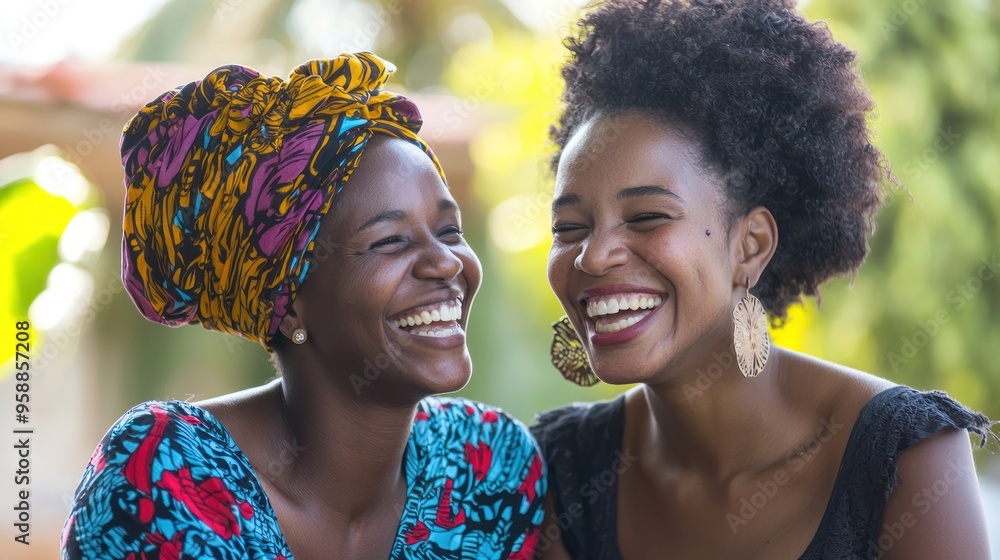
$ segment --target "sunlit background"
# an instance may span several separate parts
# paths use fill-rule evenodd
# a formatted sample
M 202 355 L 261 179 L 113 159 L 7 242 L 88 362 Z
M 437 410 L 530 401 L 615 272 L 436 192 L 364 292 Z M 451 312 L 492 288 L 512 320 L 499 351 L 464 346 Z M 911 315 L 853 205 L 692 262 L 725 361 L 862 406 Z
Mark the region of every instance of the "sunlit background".
M 1 426 L 15 426 L 13 356 L 17 320 L 31 322 L 32 546 L 11 545 L 14 456 L 6 442 L 0 463 L 0 550 L 22 558 L 53 558 L 72 493 L 93 449 L 109 425 L 130 406 L 147 399 L 200 399 L 260 384 L 274 375 L 265 352 L 257 345 L 195 327 L 169 329 L 141 319 L 119 281 L 123 188 L 118 146 L 121 127 L 139 106 L 169 88 L 202 77 L 215 66 L 236 62 L 281 76 L 304 60 L 369 49 L 394 62 L 399 70 L 391 86 L 415 97 L 426 119 L 423 133 L 441 157 L 464 215 L 465 229 L 485 268 L 485 281 L 471 318 L 470 339 L 476 374 L 462 395 L 500 405 L 527 423 L 536 412 L 574 401 L 611 398 L 624 388 L 601 385 L 585 390 L 565 382 L 548 363 L 549 324 L 562 314 L 545 278 L 552 180 L 547 170 L 547 128 L 557 115 L 562 36 L 579 13 L 582 0 L 182 0 L 76 2 L 71 0 L 6 0 L 0 12 L 0 298 Z M 836 36 L 860 53 L 861 70 L 881 111 L 873 122 L 878 141 L 909 191 L 892 192 L 872 242 L 873 253 L 857 277 L 834 280 L 824 288 L 821 308 L 813 301 L 793 309 L 788 324 L 773 336 L 781 344 L 920 388 L 945 390 L 967 405 L 1000 419 L 1000 220 L 1000 4 L 995 0 L 814 0 L 802 6 L 809 18 L 826 20 Z M 995 549 L 1000 548 L 1000 464 L 993 450 L 977 453 Z

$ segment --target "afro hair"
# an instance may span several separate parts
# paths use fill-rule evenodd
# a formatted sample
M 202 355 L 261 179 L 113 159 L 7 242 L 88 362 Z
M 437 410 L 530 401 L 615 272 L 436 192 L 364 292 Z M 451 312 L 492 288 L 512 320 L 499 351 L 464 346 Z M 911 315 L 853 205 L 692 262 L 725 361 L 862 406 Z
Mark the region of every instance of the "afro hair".
M 571 56 L 561 72 L 565 82 L 562 113 L 551 134 L 558 150 L 551 163 L 554 172 L 564 147 L 578 127 L 597 114 L 638 111 L 695 134 L 702 166 L 717 173 L 727 198 L 724 210 L 731 223 L 754 207 L 763 206 L 773 214 L 780 232 L 780 244 L 753 291 L 776 322 L 784 319 L 788 307 L 805 295 L 817 297 L 820 284 L 834 276 L 855 273 L 866 257 L 886 182 L 895 182 L 881 152 L 872 143 L 865 117 L 876 108 L 855 68 L 855 53 L 834 39 L 825 23 L 810 23 L 797 13 L 791 0 L 609 0 L 591 9 L 580 21 L 576 34 L 565 41 Z

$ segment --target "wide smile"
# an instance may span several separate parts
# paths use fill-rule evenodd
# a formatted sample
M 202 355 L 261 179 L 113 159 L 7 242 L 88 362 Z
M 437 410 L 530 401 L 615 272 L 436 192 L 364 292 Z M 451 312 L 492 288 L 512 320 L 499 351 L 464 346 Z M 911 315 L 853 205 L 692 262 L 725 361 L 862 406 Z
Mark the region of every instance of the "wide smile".
M 587 318 L 586 322 L 591 342 L 597 346 L 608 346 L 624 343 L 638 336 L 649 323 L 649 318 L 656 314 L 662 306 L 666 295 L 646 288 L 626 286 L 602 289 L 583 294 L 580 303 Z
M 448 348 L 464 344 L 465 340 L 465 331 L 462 320 L 463 310 L 461 297 L 414 307 L 390 317 L 388 322 L 393 325 L 394 330 L 399 332 L 412 341 L 438 348 Z

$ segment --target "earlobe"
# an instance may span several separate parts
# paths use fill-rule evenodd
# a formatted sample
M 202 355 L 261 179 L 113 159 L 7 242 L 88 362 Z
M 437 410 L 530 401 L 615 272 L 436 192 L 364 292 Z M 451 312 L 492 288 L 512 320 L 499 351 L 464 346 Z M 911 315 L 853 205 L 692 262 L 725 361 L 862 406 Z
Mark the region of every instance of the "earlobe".
M 293 339 L 294 332 L 298 329 L 304 328 L 303 322 L 298 310 L 300 299 L 295 299 L 288 307 L 286 314 L 282 318 L 279 324 L 279 332 L 288 339 Z

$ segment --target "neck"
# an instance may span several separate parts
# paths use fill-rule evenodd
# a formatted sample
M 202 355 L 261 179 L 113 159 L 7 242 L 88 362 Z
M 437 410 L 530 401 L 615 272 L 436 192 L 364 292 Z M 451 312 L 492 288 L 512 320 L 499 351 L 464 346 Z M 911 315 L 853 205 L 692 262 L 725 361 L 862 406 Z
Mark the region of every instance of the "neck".
M 302 360 L 286 363 L 285 372 L 280 381 L 280 420 L 288 440 L 296 442 L 294 461 L 290 462 L 288 476 L 281 477 L 281 482 L 297 501 L 312 501 L 317 496 L 347 520 L 361 519 L 385 511 L 386 507 L 398 505 L 398 496 L 405 491 L 405 476 L 402 470 L 403 458 L 411 430 L 417 402 L 397 403 L 380 403 L 356 394 L 349 383 L 334 381 L 349 379 L 345 372 Z
M 638 429 L 636 434 L 638 447 L 659 464 L 671 464 L 681 469 L 692 470 L 710 479 L 727 480 L 743 472 L 765 468 L 789 442 L 778 434 L 787 434 L 787 402 L 782 394 L 780 377 L 783 351 L 773 346 L 765 369 L 756 378 L 745 378 L 739 369 L 731 346 L 722 344 L 695 365 L 672 370 L 668 381 L 644 385 L 632 396 L 639 401 Z

